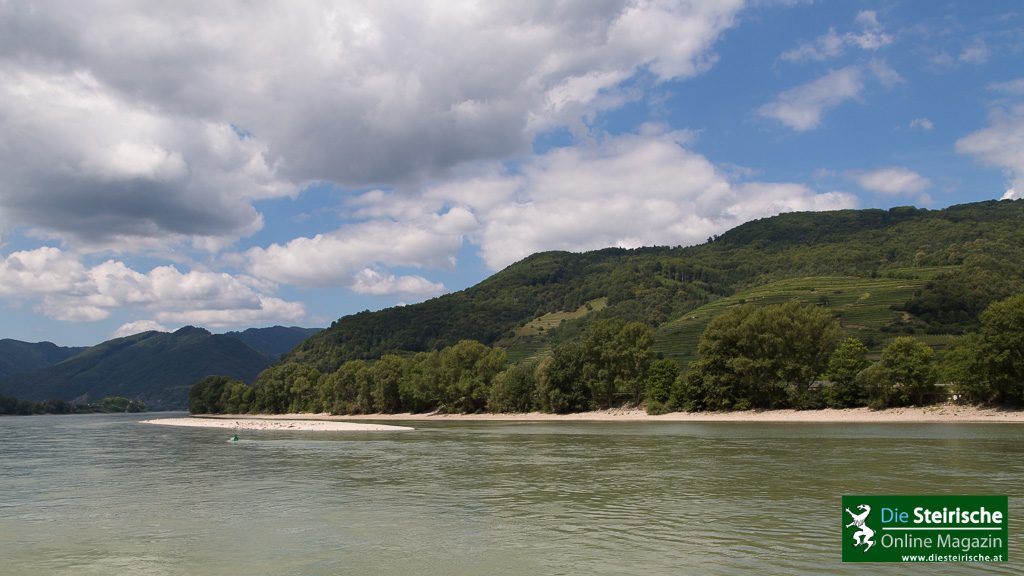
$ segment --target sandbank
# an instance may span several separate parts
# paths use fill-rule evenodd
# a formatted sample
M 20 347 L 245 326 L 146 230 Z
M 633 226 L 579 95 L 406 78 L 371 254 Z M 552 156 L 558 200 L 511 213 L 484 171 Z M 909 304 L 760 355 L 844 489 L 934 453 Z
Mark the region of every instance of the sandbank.
M 139 423 L 172 426 L 218 428 L 237 430 L 309 431 L 348 432 L 368 432 L 409 431 L 415 428 L 403 426 L 376 424 L 362 422 L 357 423 L 334 420 L 313 419 L 301 417 L 295 418 L 234 417 L 228 418 L 206 418 L 186 417 L 184 418 L 168 418 L 145 420 Z
M 243 418 L 266 421 L 311 422 L 364 421 L 443 421 L 588 422 L 750 422 L 811 423 L 1024 423 L 1024 411 L 950 404 L 921 407 L 894 408 L 882 410 L 873 410 L 866 408 L 803 410 L 777 410 L 714 412 L 677 412 L 654 416 L 637 409 L 615 409 L 568 414 L 531 413 L 473 414 L 415 413 L 354 415 L 308 414 L 262 415 L 205 415 L 199 420 L 235 420 Z

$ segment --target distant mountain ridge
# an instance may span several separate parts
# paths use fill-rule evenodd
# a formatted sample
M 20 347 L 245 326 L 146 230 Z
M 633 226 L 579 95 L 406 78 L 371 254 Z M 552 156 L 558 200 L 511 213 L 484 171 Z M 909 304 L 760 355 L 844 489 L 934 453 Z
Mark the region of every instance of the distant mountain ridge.
M 0 341 L 0 360 L 21 353 L 20 365 L 10 360 L 6 363 L 18 371 L 0 374 L 0 394 L 36 401 L 55 399 L 83 402 L 92 401 L 108 396 L 121 396 L 146 402 L 150 409 L 181 409 L 186 407 L 189 386 L 201 378 L 212 375 L 223 375 L 250 382 L 280 354 L 306 335 L 319 331 L 314 329 L 275 327 L 218 335 L 201 328 L 188 326 L 171 333 L 151 331 L 110 340 L 89 348 L 62 348 L 49 343 L 30 344 L 11 340 Z M 247 339 L 267 353 L 249 345 Z
M 263 328 L 250 328 L 243 331 L 225 332 L 224 336 L 236 338 L 254 349 L 274 359 L 278 358 L 291 350 L 301 342 L 321 331 L 321 328 L 311 328 L 275 326 Z
M 0 378 L 15 374 L 33 372 L 60 362 L 77 354 L 86 349 L 85 347 L 61 347 L 49 342 L 32 343 L 9 339 L 0 339 Z

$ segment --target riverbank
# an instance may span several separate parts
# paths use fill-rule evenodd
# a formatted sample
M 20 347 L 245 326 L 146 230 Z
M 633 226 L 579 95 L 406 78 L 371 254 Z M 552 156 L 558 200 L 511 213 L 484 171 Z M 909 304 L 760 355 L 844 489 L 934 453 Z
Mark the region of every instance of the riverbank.
M 866 408 L 840 409 L 743 411 L 723 412 L 678 412 L 654 416 L 637 409 L 617 409 L 567 414 L 530 413 L 478 414 L 406 413 L 394 414 L 342 415 L 318 414 L 252 415 L 203 415 L 189 419 L 211 421 L 243 419 L 270 422 L 417 421 L 497 421 L 538 422 L 557 421 L 582 422 L 588 421 L 603 422 L 615 421 L 630 422 L 738 422 L 823 423 L 1024 423 L 1024 411 L 946 404 L 942 405 L 874 410 Z
M 157 425 L 191 427 L 216 428 L 236 430 L 312 431 L 341 432 L 372 432 L 411 431 L 413 427 L 391 425 L 345 422 L 332 419 L 311 418 L 306 415 L 298 415 L 293 418 L 283 417 L 279 418 L 242 416 L 209 418 L 188 417 L 184 418 L 168 418 L 145 420 L 139 423 Z

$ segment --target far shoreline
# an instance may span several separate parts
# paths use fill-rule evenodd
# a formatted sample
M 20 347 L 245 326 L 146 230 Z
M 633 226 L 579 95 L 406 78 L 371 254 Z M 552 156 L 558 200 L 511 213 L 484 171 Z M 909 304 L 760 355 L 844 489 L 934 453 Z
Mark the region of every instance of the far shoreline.
M 615 409 L 566 414 L 534 413 L 485 413 L 475 414 L 417 413 L 338 415 L 323 413 L 265 414 L 205 414 L 191 416 L 197 419 L 233 419 L 342 422 L 349 421 L 484 422 L 696 422 L 779 423 L 935 423 L 939 424 L 970 423 L 1024 424 L 1024 410 L 943 404 L 923 407 L 892 408 L 881 410 L 865 408 L 803 410 L 793 409 L 719 412 L 676 412 L 659 415 L 649 415 L 640 409 Z

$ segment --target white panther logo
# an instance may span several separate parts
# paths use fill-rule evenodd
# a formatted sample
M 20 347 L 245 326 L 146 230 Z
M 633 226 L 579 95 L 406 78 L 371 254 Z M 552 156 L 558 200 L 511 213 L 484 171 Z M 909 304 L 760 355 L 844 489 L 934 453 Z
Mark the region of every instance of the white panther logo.
M 844 509 L 852 517 L 853 521 L 845 526 L 846 528 L 855 526 L 860 529 L 852 535 L 855 543 L 855 547 L 863 545 L 867 546 L 864 550 L 865 554 L 875 543 L 872 539 L 875 532 L 865 524 L 865 520 L 871 512 L 871 507 L 865 504 L 861 504 L 856 508 L 863 511 L 861 514 L 855 514 L 848 508 Z

